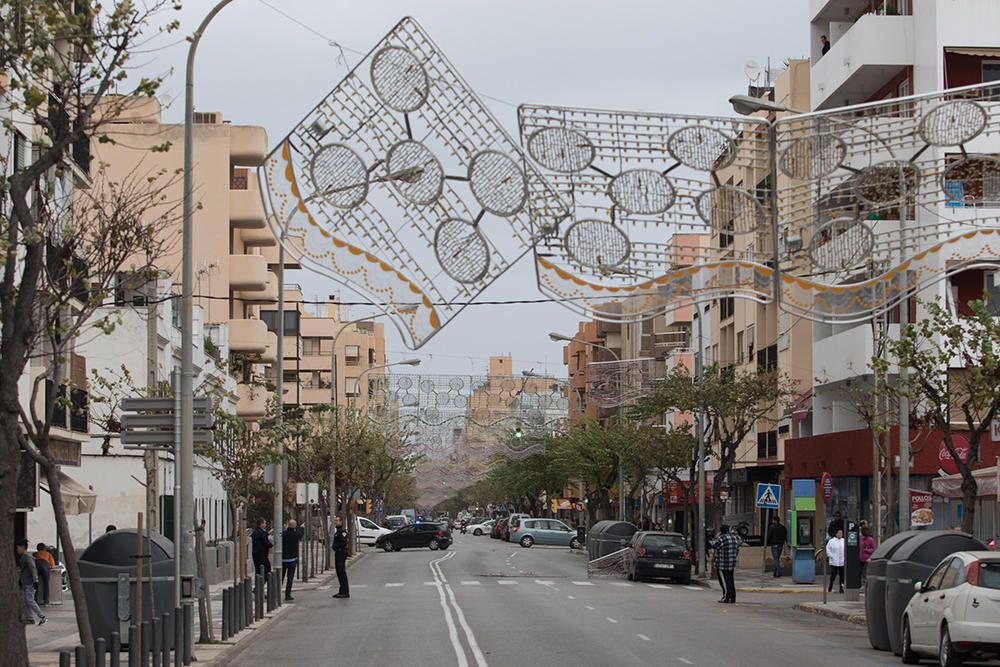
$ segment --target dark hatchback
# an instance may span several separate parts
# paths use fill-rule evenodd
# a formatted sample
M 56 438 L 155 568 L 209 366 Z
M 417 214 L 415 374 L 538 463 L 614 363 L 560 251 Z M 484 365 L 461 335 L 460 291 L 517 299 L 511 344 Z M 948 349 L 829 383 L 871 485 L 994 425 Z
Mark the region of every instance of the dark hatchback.
M 381 548 L 387 552 L 399 551 L 405 548 L 428 548 L 432 550 L 445 549 L 451 546 L 452 542 L 450 531 L 447 526 L 431 522 L 424 522 L 405 526 L 396 530 L 391 533 L 382 535 L 377 538 L 375 544 L 375 548 Z
M 646 578 L 669 578 L 684 584 L 689 584 L 691 579 L 691 565 L 690 552 L 687 547 L 684 536 L 678 533 L 664 532 L 640 531 L 634 535 L 625 554 L 625 569 L 628 579 L 634 581 Z

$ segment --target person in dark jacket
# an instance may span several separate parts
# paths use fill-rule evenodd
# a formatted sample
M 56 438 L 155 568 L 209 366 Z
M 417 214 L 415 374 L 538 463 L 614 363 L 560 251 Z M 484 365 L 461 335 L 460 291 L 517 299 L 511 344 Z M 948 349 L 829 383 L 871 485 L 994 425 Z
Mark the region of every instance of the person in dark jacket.
M 256 529 L 251 534 L 252 555 L 255 573 L 259 575 L 262 571 L 265 575 L 271 573 L 271 568 L 268 557 L 272 544 L 266 529 L 266 521 L 263 517 L 258 520 Z
M 782 551 L 787 540 L 787 529 L 781 522 L 779 516 L 775 515 L 772 519 L 766 535 L 766 545 L 770 547 L 774 563 L 773 568 L 773 575 L 776 579 L 781 576 L 781 569 L 780 560 Z
M 331 545 L 335 555 L 335 568 L 339 585 L 339 592 L 331 597 L 336 598 L 350 598 L 349 586 L 346 568 L 346 561 L 348 553 L 348 537 L 344 527 L 342 517 L 338 515 L 335 521 L 336 528 L 332 545 Z
M 291 594 L 298 558 L 299 550 L 299 542 L 303 538 L 304 530 L 302 527 L 298 527 L 295 519 L 290 519 L 285 530 L 282 533 L 282 566 L 286 577 L 285 598 L 286 601 L 294 600 Z
M 39 579 L 39 590 L 36 599 L 42 607 L 49 604 L 50 595 L 49 584 L 49 580 L 52 568 L 56 565 L 54 559 L 44 543 L 38 543 L 36 547 L 36 551 L 33 555 Z
M 46 617 L 42 612 L 36 601 L 36 593 L 39 581 L 38 573 L 35 565 L 36 561 L 27 551 L 29 544 L 28 539 L 20 539 L 16 545 L 16 552 L 18 560 L 19 578 L 19 584 L 27 614 L 28 624 L 34 624 L 37 615 L 39 627 L 46 622 Z
M 837 510 L 835 513 L 834 518 L 830 523 L 828 527 L 828 536 L 831 538 L 835 537 L 838 531 L 844 531 L 845 529 L 843 516 L 841 511 Z
M 714 559 L 723 593 L 723 597 L 717 602 L 735 604 L 736 598 L 734 571 L 738 561 L 738 556 L 741 540 L 726 524 L 722 524 L 719 531 L 710 544 L 714 551 Z

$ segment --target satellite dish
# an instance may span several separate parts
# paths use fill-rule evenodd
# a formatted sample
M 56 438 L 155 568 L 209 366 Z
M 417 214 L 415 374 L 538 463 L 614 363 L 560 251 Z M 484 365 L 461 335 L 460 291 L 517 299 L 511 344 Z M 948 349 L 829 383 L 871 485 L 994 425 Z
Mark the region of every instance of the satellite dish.
M 750 60 L 745 63 L 744 70 L 746 75 L 750 81 L 757 81 L 760 77 L 763 71 L 761 65 L 754 60 Z

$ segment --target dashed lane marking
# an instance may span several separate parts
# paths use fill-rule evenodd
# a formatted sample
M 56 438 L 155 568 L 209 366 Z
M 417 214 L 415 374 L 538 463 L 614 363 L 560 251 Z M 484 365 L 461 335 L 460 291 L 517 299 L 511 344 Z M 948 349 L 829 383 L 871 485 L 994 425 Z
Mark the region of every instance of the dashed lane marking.
M 700 591 L 705 590 L 701 587 L 695 586 L 684 586 L 685 589 L 690 590 L 696 591 Z
M 427 581 L 423 582 L 424 587 L 425 586 L 434 586 L 438 585 L 438 582 L 434 581 Z
M 518 585 L 519 583 L 518 581 L 506 580 L 497 580 L 498 585 Z
M 650 583 L 646 585 L 650 587 L 650 588 L 661 589 L 665 589 L 670 590 L 672 586 L 661 584 Z
M 618 624 L 620 622 L 615 619 L 610 617 L 606 617 L 606 620 L 610 623 L 614 624 Z
M 596 609 L 595 607 L 588 605 L 587 605 L 584 607 L 588 610 L 592 611 Z
M 571 595 L 567 595 L 567 598 L 571 600 L 575 600 L 575 597 Z
M 627 582 L 610 582 L 612 586 L 625 587 L 632 587 L 632 584 Z
M 596 585 L 592 582 L 586 581 L 572 581 L 573 584 L 579 586 L 592 586 Z
M 678 657 L 677 660 L 683 663 L 688 665 L 693 664 L 693 662 L 683 657 Z
M 326 591 L 324 590 L 328 590 L 333 586 L 329 585 L 322 585 L 317 587 L 317 590 Z M 356 589 L 359 586 L 355 586 Z
M 639 639 L 646 641 L 651 641 L 651 638 L 641 633 L 636 635 Z
M 386 588 L 395 587 L 400 587 L 404 586 L 404 583 L 387 583 L 383 586 Z
M 460 584 L 466 586 L 477 586 L 481 585 L 481 582 L 477 581 L 461 581 Z

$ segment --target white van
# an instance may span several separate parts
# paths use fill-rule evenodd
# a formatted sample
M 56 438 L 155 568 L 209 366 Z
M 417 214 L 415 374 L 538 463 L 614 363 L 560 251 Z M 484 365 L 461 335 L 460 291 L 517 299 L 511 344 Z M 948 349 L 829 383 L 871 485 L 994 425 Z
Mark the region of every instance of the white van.
M 382 528 L 369 519 L 362 517 L 356 517 L 356 527 L 358 538 L 361 544 L 368 545 L 374 545 L 377 538 L 381 535 L 393 532 L 386 528 Z

